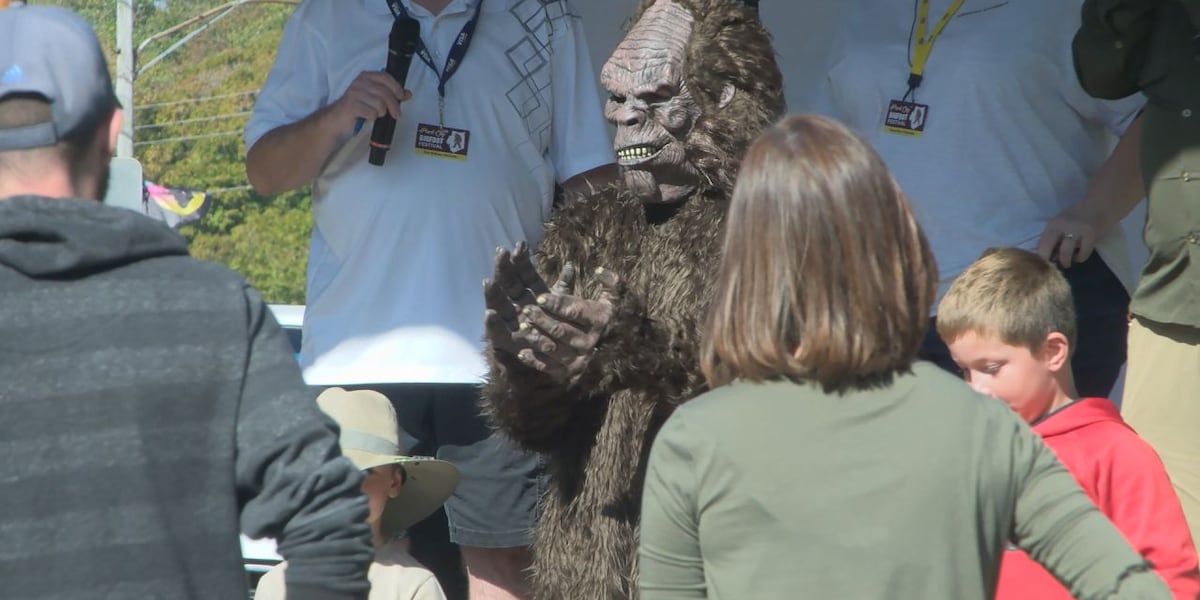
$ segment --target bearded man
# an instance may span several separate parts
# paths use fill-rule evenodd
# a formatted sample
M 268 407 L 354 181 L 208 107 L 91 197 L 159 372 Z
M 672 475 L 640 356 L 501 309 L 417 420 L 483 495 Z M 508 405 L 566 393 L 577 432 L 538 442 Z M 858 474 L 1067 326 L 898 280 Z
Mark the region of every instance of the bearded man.
M 518 443 L 545 456 L 549 484 L 535 536 L 532 581 L 535 599 L 629 599 L 637 596 L 637 534 L 645 463 L 654 435 L 674 407 L 705 390 L 697 359 L 699 326 L 710 300 L 726 210 L 741 156 L 756 135 L 785 112 L 781 77 L 768 36 L 753 4 L 729 0 L 643 0 L 633 26 L 602 71 L 602 82 L 610 94 L 604 114 L 616 127 L 615 145 L 624 180 L 616 185 L 567 198 L 551 220 L 536 255 L 524 246 L 498 250 L 493 277 L 485 285 L 490 376 L 483 403 L 494 424 Z M 558 278 L 552 289 L 544 282 Z

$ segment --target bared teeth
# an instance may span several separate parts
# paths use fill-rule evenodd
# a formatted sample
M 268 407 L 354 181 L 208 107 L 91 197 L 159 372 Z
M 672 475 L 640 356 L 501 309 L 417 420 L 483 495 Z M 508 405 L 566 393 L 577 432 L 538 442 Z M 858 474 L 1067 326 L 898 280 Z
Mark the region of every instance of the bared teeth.
M 629 147 L 619 150 L 617 154 L 620 159 L 642 159 L 651 157 L 658 152 L 658 149 L 652 146 L 641 145 Z

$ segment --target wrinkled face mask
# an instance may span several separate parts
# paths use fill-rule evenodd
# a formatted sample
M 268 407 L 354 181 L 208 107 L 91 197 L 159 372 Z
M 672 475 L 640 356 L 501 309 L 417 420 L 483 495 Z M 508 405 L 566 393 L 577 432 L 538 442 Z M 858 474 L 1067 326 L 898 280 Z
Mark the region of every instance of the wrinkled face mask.
M 659 0 L 645 11 L 602 69 L 601 80 L 610 95 L 605 106 L 605 117 L 616 126 L 614 145 L 626 184 L 648 203 L 667 203 L 679 201 L 691 193 L 702 176 L 686 159 L 687 140 L 701 114 L 701 109 L 686 85 L 684 78 L 687 45 L 693 29 L 693 15 L 679 4 L 670 0 Z

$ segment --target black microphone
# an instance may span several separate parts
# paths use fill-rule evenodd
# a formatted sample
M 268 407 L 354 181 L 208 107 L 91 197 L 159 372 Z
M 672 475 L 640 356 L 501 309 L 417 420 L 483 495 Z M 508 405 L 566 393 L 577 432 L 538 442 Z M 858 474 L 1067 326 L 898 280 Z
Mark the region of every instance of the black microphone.
M 419 21 L 405 15 L 395 19 L 389 35 L 386 71 L 403 87 L 419 40 L 420 32 Z M 376 119 L 371 133 L 369 163 L 380 167 L 384 164 L 386 155 L 392 144 L 396 120 L 389 114 Z

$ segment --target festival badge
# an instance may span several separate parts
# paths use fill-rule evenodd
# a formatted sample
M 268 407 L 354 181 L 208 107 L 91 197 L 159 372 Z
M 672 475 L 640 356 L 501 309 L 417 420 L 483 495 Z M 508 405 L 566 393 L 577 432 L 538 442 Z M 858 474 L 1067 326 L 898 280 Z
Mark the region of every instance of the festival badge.
M 468 156 L 468 151 L 470 131 L 423 123 L 419 123 L 416 132 L 415 150 L 417 154 L 428 156 L 458 160 L 466 160 Z
M 883 129 L 889 133 L 913 137 L 920 137 L 924 132 L 928 110 L 928 105 L 900 100 L 891 100 L 888 106 Z

